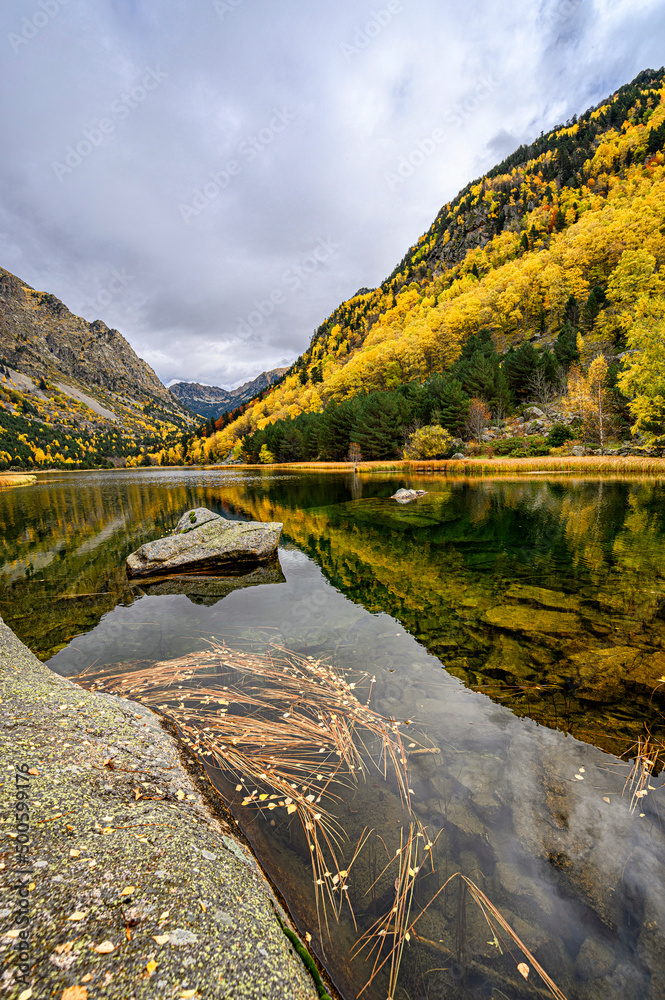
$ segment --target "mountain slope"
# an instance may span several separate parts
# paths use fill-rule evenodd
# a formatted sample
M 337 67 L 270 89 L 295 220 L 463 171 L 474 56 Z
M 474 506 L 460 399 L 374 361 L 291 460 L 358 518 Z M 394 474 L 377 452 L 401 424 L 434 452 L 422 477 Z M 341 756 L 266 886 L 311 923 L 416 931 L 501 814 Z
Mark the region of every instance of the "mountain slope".
M 584 367 L 600 352 L 612 363 L 625 356 L 627 347 L 648 364 L 642 374 L 624 360 L 622 378 L 635 426 L 665 430 L 665 384 L 649 385 L 659 344 L 649 346 L 648 330 L 661 330 L 665 308 L 660 270 L 665 260 L 665 180 L 663 148 L 665 143 L 665 72 L 648 70 L 597 106 L 524 146 L 444 205 L 431 226 L 377 290 L 365 290 L 340 305 L 316 331 L 309 346 L 277 387 L 200 447 L 207 458 L 223 457 L 242 438 L 282 421 L 286 428 L 302 415 L 319 413 L 325 407 L 366 392 L 389 391 L 451 371 L 471 337 L 488 334 L 499 356 L 528 342 L 549 353 L 564 334 L 575 355 L 578 333 L 583 337 L 580 359 Z M 662 419 L 648 409 L 640 418 L 639 405 L 648 396 L 663 396 Z
M 173 447 L 183 431 L 195 424 L 145 361 L 139 358 L 122 335 L 99 320 L 91 324 L 71 313 L 61 301 L 49 293 L 36 291 L 11 273 L 0 267 L 0 468 L 42 465 L 66 465 L 133 464 L 150 452 Z
M 261 392 L 281 379 L 289 368 L 278 368 L 263 373 L 233 390 L 226 390 L 221 387 L 204 385 L 193 382 L 177 382 L 169 387 L 169 392 L 173 394 L 177 400 L 192 412 L 214 420 L 252 400 Z

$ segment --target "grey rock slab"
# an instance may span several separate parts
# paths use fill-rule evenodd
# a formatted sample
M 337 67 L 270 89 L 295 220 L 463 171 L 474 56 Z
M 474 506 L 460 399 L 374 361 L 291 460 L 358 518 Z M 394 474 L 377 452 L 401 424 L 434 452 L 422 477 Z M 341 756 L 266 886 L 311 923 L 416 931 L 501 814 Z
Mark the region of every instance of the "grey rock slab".
M 146 543 L 128 557 L 126 563 L 128 574 L 133 577 L 145 577 L 202 572 L 229 571 L 239 566 L 267 562 L 275 558 L 282 527 L 282 523 L 240 522 L 230 521 L 216 515 L 204 508 L 199 508 L 185 514 L 179 523 L 185 522 L 185 529 L 178 533 Z M 202 518 L 206 515 L 212 515 L 201 523 L 190 521 L 190 513 Z M 188 522 L 192 530 L 187 529 Z
M 0 619 L 0 696 L 3 709 L 21 724 L 10 732 L 0 731 L 0 771 L 6 776 L 0 789 L 0 814 L 11 817 L 16 802 L 12 771 L 17 764 L 30 768 L 30 861 L 48 862 L 48 867 L 33 868 L 31 899 L 30 977 L 34 996 L 62 998 L 63 992 L 91 973 L 90 996 L 112 1000 L 176 998 L 189 988 L 206 998 L 317 1000 L 317 990 L 279 925 L 275 911 L 287 920 L 260 869 L 241 862 L 246 850 L 220 812 L 212 812 L 201 791 L 205 786 L 181 745 L 165 731 L 159 717 L 137 702 L 89 691 L 48 670 Z M 3 984 L 8 996 L 16 997 L 26 988 L 19 983 L 18 950 L 3 951 Z M 151 798 L 149 815 L 135 796 L 138 773 L 149 781 Z M 8 825 L 0 831 L 0 846 L 14 871 L 16 840 L 7 837 Z M 110 748 L 126 748 L 128 761 L 111 771 L 105 766 Z M 145 976 L 146 961 L 153 954 L 159 966 L 153 978 Z M 98 954 L 92 949 L 108 939 L 115 946 L 112 954 Z M 84 774 L 67 771 L 66 764 L 92 764 Z M 103 787 L 113 784 L 113 809 Z M 69 953 L 55 950 L 70 941 L 76 942 Z M 16 912 L 17 895 L 12 891 L 8 902 Z M 154 939 L 166 933 L 170 938 L 161 946 Z M 127 936 L 125 918 L 132 923 L 131 941 Z M 70 920 L 76 911 L 84 913 L 82 919 Z M 156 749 L 163 764 L 154 763 Z M 185 974 L 183 961 L 192 958 Z M 168 922 L 159 918 L 167 910 Z

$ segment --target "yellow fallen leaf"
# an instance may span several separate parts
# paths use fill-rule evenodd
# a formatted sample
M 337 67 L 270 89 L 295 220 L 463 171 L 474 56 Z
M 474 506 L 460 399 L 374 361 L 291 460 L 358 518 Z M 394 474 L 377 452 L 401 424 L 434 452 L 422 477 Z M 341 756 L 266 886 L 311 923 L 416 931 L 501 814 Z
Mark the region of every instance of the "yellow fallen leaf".
M 86 983 L 91 981 L 93 977 L 91 973 L 87 974 L 81 978 L 81 983 Z
M 11 930 L 7 932 L 6 933 L 5 937 L 6 936 L 12 939 L 14 939 L 18 938 L 20 931 L 18 930 Z
M 312 939 L 312 937 L 311 933 L 307 932 L 306 932 L 305 936 L 307 943 L 310 943 Z
M 609 797 L 603 797 L 603 801 L 609 804 L 611 804 L 610 799 Z
M 35 890 L 36 886 L 36 883 L 33 882 L 29 884 L 28 889 L 30 891 L 31 891 Z
M 146 971 L 150 977 L 158 967 L 157 963 L 154 959 L 150 959 L 146 965 Z
M 196 996 L 196 989 L 192 989 L 190 990 L 184 990 L 179 996 L 184 1000 L 189 1000 Z
M 525 963 L 519 963 L 517 968 L 521 975 L 526 979 L 528 978 L 530 970 L 529 966 Z
M 107 940 L 103 942 L 94 948 L 95 952 L 99 954 L 108 954 L 115 950 L 115 946 L 112 942 Z
M 169 934 L 164 934 L 162 935 L 153 936 L 153 940 L 160 945 L 166 944 L 169 940 Z
M 297 807 L 296 806 L 292 804 L 287 806 L 287 814 L 291 814 L 296 811 Z
M 55 947 L 55 952 L 59 954 L 65 953 L 66 954 L 70 952 L 73 946 L 73 942 L 67 942 L 62 944 Z
M 206 904 L 199 900 L 199 904 L 203 912 L 207 912 L 207 909 Z
M 132 894 L 136 891 L 134 886 L 128 886 L 124 888 L 123 888 L 120 893 L 121 896 L 127 896 Z
M 27 773 L 33 776 L 38 776 L 40 772 L 35 768 L 30 768 Z
M 73 921 L 79 921 L 83 919 L 87 915 L 87 911 L 76 911 L 68 917 L 68 920 Z
M 182 790 L 178 790 L 176 794 L 176 798 L 180 801 L 181 801 L 185 798 L 185 794 Z
M 75 858 L 79 857 L 81 853 L 81 851 L 77 849 L 74 849 L 70 850 L 70 857 Z
M 85 986 L 75 986 L 64 989 L 61 1000 L 87 1000 L 88 994 Z
M 158 919 L 161 921 L 161 920 L 165 920 L 170 915 L 170 911 L 168 909 L 167 911 L 163 911 L 160 915 Z
M 19 994 L 18 1000 L 29 1000 L 33 995 L 32 989 L 28 988 Z

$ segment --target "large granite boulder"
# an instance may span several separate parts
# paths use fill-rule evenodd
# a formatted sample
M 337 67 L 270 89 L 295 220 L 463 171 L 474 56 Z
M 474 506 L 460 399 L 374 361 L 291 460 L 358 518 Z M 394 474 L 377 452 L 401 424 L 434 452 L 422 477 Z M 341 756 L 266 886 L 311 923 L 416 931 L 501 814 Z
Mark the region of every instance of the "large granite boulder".
M 237 522 L 228 520 L 204 508 L 198 508 L 184 513 L 172 535 L 146 543 L 128 557 L 126 564 L 128 574 L 133 577 L 163 576 L 198 573 L 233 572 L 238 567 L 267 562 L 275 557 L 283 525 L 279 523 Z

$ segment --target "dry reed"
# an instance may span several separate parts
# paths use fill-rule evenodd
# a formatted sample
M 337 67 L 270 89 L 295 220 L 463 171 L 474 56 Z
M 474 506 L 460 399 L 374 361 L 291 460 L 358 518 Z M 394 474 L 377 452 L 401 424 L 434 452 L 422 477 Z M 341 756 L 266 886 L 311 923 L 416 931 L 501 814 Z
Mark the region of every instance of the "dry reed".
M 298 819 L 309 847 L 320 931 L 329 930 L 328 907 L 339 920 L 345 901 L 356 924 L 348 893 L 350 871 L 372 833 L 365 828 L 349 862 L 342 861 L 343 830 L 335 816 L 336 788 L 352 785 L 367 774 L 369 760 L 386 778 L 389 770 L 395 775 L 402 803 L 410 818 L 408 829 L 401 828 L 400 846 L 365 894 L 369 893 L 392 865 L 396 865 L 395 892 L 392 906 L 359 939 L 350 957 L 364 956 L 374 964 L 360 996 L 388 964 L 388 1000 L 394 999 L 405 944 L 417 935 L 414 926 L 455 877 L 460 879 L 485 917 L 498 947 L 506 935 L 520 950 L 556 1000 L 566 999 L 486 895 L 461 872 L 451 876 L 412 919 L 413 894 L 418 874 L 426 863 L 434 873 L 433 850 L 435 843 L 411 811 L 406 754 L 397 722 L 382 717 L 368 706 L 374 679 L 363 673 L 370 686 L 365 703 L 358 699 L 355 683 L 327 663 L 273 646 L 270 653 L 258 655 L 211 642 L 209 648 L 169 661 L 105 667 L 76 678 L 86 687 L 140 700 L 174 720 L 186 744 L 232 781 L 244 807 L 274 815 L 275 810 Z M 516 966 L 525 979 L 531 970 L 523 961 Z
M 346 867 L 341 859 L 344 832 L 331 811 L 337 797 L 334 787 L 352 784 L 367 773 L 368 759 L 386 776 L 389 769 L 394 772 L 404 807 L 410 809 L 406 754 L 396 720 L 387 720 L 359 701 L 353 684 L 330 665 L 275 648 L 270 655 L 259 656 L 212 643 L 209 649 L 128 672 L 105 669 L 79 678 L 87 687 L 137 699 L 173 718 L 189 748 L 203 755 L 233 781 L 244 805 L 268 813 L 278 810 L 297 816 L 309 845 L 319 921 L 327 924 L 327 903 L 337 919 L 348 896 L 348 876 L 361 844 Z M 175 696 L 181 699 L 178 705 L 163 702 Z
M 453 476 L 484 477 L 543 473 L 562 474 L 630 476 L 634 475 L 665 476 L 665 458 L 655 458 L 636 456 L 549 456 L 525 458 L 472 458 L 461 460 L 410 460 L 345 462 L 319 462 L 275 463 L 268 465 L 236 465 L 234 469 L 264 469 L 274 471 L 350 472 L 367 473 L 384 472 L 410 474 L 437 472 Z M 205 466 L 211 470 L 222 466 Z

